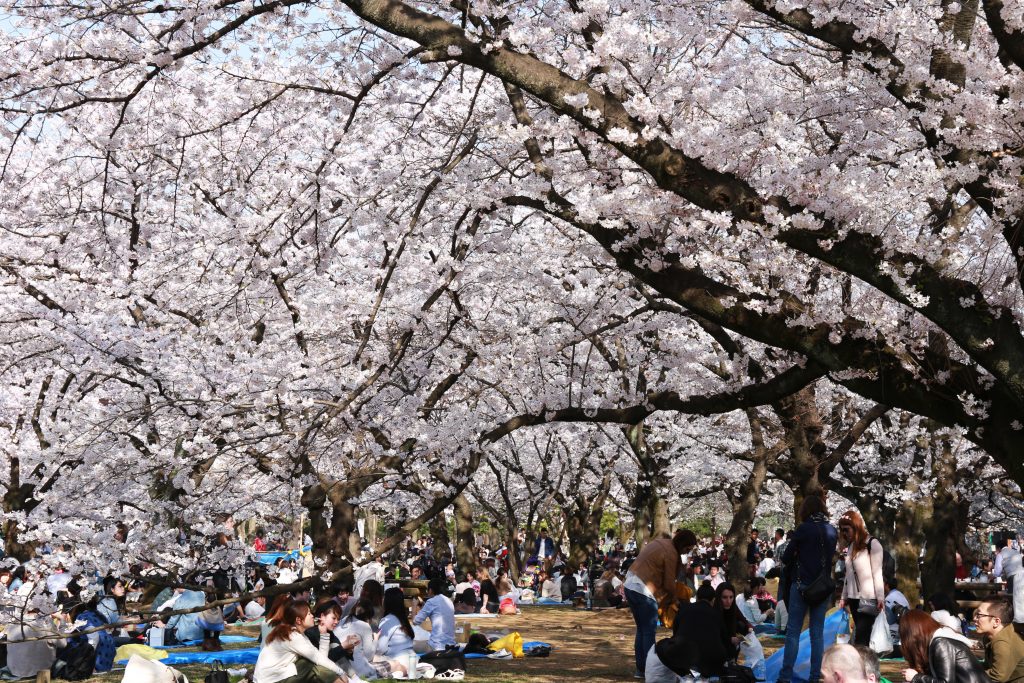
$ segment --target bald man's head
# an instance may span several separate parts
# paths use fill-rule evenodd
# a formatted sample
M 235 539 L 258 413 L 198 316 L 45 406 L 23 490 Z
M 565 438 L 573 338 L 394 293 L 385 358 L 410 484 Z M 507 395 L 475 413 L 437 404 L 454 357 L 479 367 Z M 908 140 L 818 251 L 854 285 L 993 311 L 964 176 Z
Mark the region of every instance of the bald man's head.
M 847 644 L 837 644 L 827 649 L 823 656 L 821 673 L 823 683 L 868 683 L 863 660 L 856 648 Z

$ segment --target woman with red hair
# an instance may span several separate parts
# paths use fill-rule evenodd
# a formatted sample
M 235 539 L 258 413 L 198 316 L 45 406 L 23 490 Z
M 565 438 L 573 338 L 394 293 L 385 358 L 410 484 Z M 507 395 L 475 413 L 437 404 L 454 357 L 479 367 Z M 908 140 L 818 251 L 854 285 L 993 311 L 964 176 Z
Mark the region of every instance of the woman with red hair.
M 899 623 L 901 649 L 909 668 L 904 670 L 905 681 L 915 683 L 991 683 L 983 667 L 970 651 L 969 642 L 964 636 L 941 624 L 921 610 L 911 610 L 902 616 Z
M 307 603 L 292 600 L 283 604 L 279 617 L 267 636 L 255 666 L 253 674 L 253 683 L 347 683 L 348 678 L 342 669 L 309 641 L 304 632 L 314 626 L 314 618 Z
M 876 616 L 884 609 L 883 550 L 880 542 L 869 535 L 862 517 L 856 510 L 849 510 L 839 519 L 838 526 L 840 542 L 847 550 L 845 562 L 846 569 L 843 589 L 839 607 L 848 606 L 855 623 L 854 643 L 858 645 L 868 646 L 871 632 Z

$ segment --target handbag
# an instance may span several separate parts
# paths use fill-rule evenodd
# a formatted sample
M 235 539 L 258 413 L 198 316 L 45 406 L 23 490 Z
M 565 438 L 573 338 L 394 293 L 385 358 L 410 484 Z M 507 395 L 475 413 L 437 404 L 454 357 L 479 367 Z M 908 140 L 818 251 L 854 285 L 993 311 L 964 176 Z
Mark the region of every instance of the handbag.
M 828 567 L 830 559 L 825 556 L 824 549 L 824 541 L 825 533 L 822 529 L 819 541 L 822 560 L 822 566 L 819 574 L 814 581 L 799 590 L 802 596 L 808 605 L 816 605 L 834 594 L 836 584 L 831 576 Z
M 450 670 L 456 670 L 466 671 L 466 661 L 464 656 L 457 646 L 450 646 L 444 650 L 433 651 L 424 654 L 420 657 L 420 661 L 430 663 L 435 669 L 435 676 Z
M 750 667 L 745 666 L 734 663 L 727 663 L 720 678 L 721 683 L 757 683 L 757 679 Z
M 858 603 L 857 612 L 864 615 L 874 617 L 879 614 L 877 600 L 873 599 L 870 600 L 861 598 Z M 858 596 L 860 594 L 859 580 L 855 570 L 852 570 L 853 576 L 857 589 Z M 870 544 L 872 540 L 878 541 L 872 537 L 868 541 L 868 551 L 870 554 Z M 851 570 L 852 568 L 852 560 L 851 562 Z
M 220 660 L 215 660 L 211 663 L 211 667 L 204 679 L 205 683 L 228 683 L 229 679 L 228 672 L 224 669 L 223 664 Z

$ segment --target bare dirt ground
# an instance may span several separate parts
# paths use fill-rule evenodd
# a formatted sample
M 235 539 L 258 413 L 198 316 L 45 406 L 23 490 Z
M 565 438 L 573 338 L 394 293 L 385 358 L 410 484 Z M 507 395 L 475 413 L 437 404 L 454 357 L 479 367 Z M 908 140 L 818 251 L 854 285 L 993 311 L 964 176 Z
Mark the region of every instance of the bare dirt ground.
M 632 681 L 634 668 L 633 651 L 634 624 L 628 610 L 606 610 L 591 612 L 569 608 L 523 607 L 521 615 L 471 620 L 472 628 L 486 633 L 518 631 L 525 641 L 544 641 L 554 646 L 550 657 L 507 660 L 472 659 L 467 662 L 467 680 L 483 683 L 560 683 L 574 681 L 598 683 Z M 883 675 L 896 683 L 903 683 L 902 662 L 883 661 Z M 201 683 L 208 668 L 204 666 L 190 666 L 182 669 L 192 683 Z M 122 672 L 116 671 L 90 679 L 94 683 L 112 683 L 121 679 Z M 781 639 L 761 637 L 767 656 L 783 645 Z M 229 628 L 228 632 L 258 635 L 258 628 Z M 668 636 L 668 630 L 660 630 L 658 638 Z

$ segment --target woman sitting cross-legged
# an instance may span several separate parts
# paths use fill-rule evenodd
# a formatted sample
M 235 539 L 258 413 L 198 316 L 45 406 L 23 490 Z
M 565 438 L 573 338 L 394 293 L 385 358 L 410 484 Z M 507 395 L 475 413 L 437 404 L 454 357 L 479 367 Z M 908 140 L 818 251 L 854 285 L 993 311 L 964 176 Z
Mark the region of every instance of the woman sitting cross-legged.
M 260 652 L 253 674 L 253 683 L 347 683 L 348 679 L 341 667 L 331 660 L 309 641 L 305 634 L 306 630 L 314 626 L 314 619 L 307 603 L 292 601 L 283 608 L 281 617 L 266 638 L 265 645 Z

